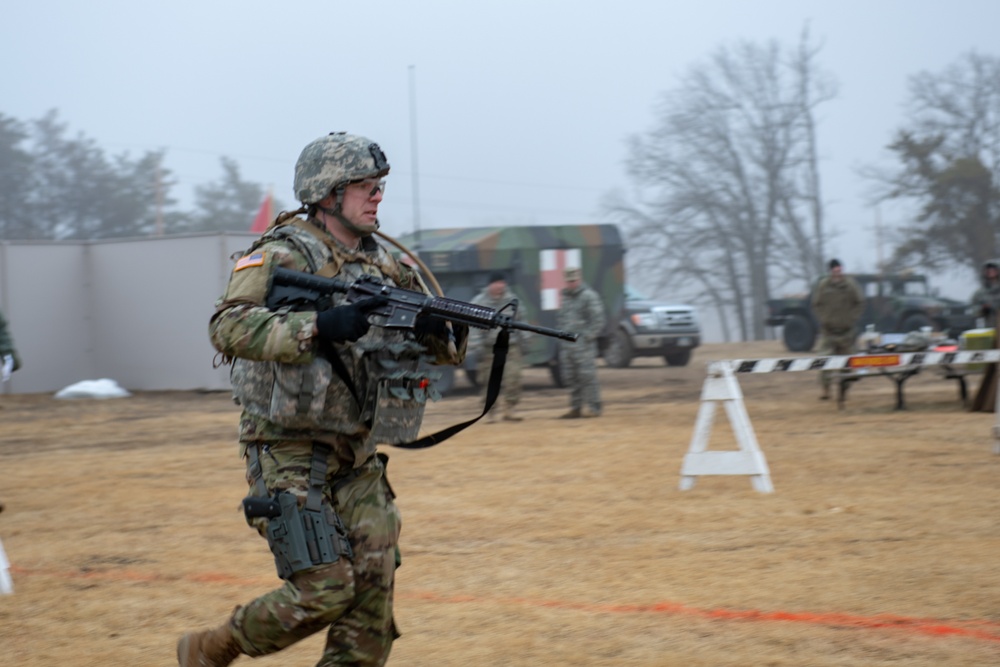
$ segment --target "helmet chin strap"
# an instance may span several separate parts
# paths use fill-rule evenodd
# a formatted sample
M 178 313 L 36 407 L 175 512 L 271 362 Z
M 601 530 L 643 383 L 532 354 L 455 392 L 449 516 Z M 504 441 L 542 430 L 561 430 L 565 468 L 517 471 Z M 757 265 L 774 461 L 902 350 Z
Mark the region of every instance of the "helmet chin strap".
M 342 213 L 342 207 L 341 203 L 345 190 L 344 186 L 340 186 L 335 189 L 336 201 L 336 205 L 332 209 L 317 204 L 317 207 L 325 213 L 333 217 L 337 220 L 348 230 L 360 237 L 366 237 L 370 236 L 379 229 L 379 223 L 377 219 L 374 225 L 368 226 L 361 226 L 357 225 L 345 217 Z
M 373 225 L 361 227 L 351 222 L 346 218 L 339 214 L 335 214 L 335 217 L 340 221 L 343 226 L 360 237 L 366 237 L 370 236 L 379 229 L 379 223 L 377 219 Z

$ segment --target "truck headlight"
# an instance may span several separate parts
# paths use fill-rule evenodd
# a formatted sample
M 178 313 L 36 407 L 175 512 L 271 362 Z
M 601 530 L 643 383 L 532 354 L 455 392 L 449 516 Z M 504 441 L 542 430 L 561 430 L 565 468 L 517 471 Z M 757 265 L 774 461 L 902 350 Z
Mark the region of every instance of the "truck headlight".
M 655 328 L 657 324 L 657 319 L 655 315 L 651 313 L 636 313 L 631 316 L 631 319 L 634 325 L 641 328 Z

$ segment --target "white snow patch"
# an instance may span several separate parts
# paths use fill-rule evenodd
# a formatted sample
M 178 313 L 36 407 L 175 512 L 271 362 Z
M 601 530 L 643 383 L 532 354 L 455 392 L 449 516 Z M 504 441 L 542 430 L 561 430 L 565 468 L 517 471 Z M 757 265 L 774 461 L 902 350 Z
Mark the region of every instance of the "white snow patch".
M 63 388 L 55 394 L 55 398 L 60 399 L 93 398 L 99 399 L 129 397 L 130 393 L 118 385 L 114 380 L 107 379 L 81 381 Z

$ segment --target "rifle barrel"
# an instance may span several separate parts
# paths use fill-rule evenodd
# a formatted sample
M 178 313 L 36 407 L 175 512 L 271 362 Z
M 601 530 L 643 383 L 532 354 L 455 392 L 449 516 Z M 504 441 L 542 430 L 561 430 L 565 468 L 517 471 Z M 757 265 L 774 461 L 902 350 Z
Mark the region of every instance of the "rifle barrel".
M 381 293 L 391 301 L 428 314 L 471 326 L 482 328 L 506 327 L 535 333 L 568 341 L 577 341 L 578 333 L 559 330 L 515 320 L 491 308 L 445 297 L 430 296 L 402 288 L 383 285 L 375 281 L 362 281 L 365 285 L 353 284 L 334 278 L 329 278 L 276 266 L 273 273 L 273 281 L 275 285 L 294 287 L 321 294 L 333 292 L 348 293 L 354 288 L 374 296 Z

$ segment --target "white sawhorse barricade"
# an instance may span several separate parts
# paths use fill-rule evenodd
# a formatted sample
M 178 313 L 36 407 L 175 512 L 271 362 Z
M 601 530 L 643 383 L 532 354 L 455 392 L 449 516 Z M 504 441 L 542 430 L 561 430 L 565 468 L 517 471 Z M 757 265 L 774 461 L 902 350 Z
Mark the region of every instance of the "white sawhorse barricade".
M 754 488 L 761 492 L 773 492 L 768 465 L 759 446 L 743 402 L 742 393 L 729 361 L 710 363 L 707 377 L 703 386 L 700 405 L 690 446 L 682 464 L 680 490 L 687 490 L 693 487 L 699 475 L 750 475 Z M 740 450 L 718 451 L 709 451 L 707 447 L 717 406 L 721 402 L 724 406 Z
M 3 548 L 2 543 L 0 543 L 0 594 L 9 594 L 13 593 L 13 583 L 9 573 L 10 566 Z
M 749 475 L 754 488 L 761 492 L 773 492 L 773 487 L 765 457 L 757 441 L 736 377 L 737 373 L 770 373 L 777 372 L 912 367 L 939 365 L 959 366 L 963 364 L 1000 363 L 1000 350 L 967 351 L 953 352 L 909 352 L 903 353 L 717 361 L 710 363 L 701 396 L 701 402 L 688 452 L 682 464 L 680 490 L 691 489 L 700 475 Z M 707 450 L 717 405 L 720 401 L 724 406 L 739 447 L 735 450 Z M 1000 455 L 1000 391 L 998 391 L 993 430 L 993 452 Z

